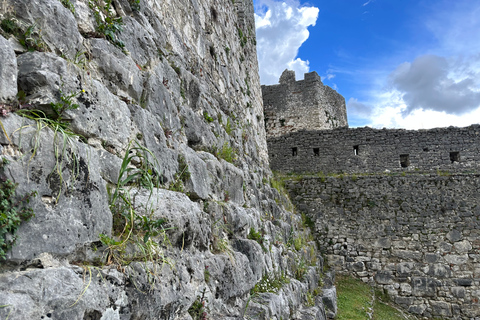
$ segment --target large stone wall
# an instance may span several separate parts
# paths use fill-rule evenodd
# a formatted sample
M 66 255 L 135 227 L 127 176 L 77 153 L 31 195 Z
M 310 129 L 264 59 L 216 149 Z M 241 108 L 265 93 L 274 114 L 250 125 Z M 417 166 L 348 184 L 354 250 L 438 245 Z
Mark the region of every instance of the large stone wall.
M 255 43 L 253 4 L 251 0 L 139 0 L 6 0 L 1 3 L 0 23 L 0 186 L 4 187 L 8 179 L 17 185 L 15 196 L 0 195 L 2 205 L 0 250 L 0 319 L 114 320 L 165 319 L 327 319 L 319 286 L 323 261 L 316 256 L 315 242 L 309 241 L 309 252 L 286 246 L 291 236 L 309 238 L 301 225 L 301 218 L 284 209 L 285 199 L 274 189 L 262 182 L 270 179 Z M 18 209 L 25 196 L 35 191 L 39 194 L 27 204 L 36 215 L 13 232 L 5 233 L 4 224 L 16 223 L 14 210 L 3 211 L 7 203 Z M 283 287 L 261 291 L 256 284 L 281 276 L 285 278 Z M 330 286 L 323 291 L 330 306 L 329 317 L 334 316 L 335 289 Z M 115 189 L 123 196 L 119 202 L 114 201 Z M 3 245 L 15 237 L 16 241 L 11 248 Z M 68 109 L 55 113 L 51 105 Z M 295 276 L 303 260 L 302 277 Z
M 319 76 L 316 72 L 305 73 L 304 80 L 295 81 L 295 71 L 285 70 L 280 78 L 278 85 L 262 86 L 266 132 L 269 137 L 274 137 L 303 129 L 315 130 L 326 129 L 348 126 L 346 112 L 345 99 L 334 90 L 327 86 L 323 85 Z
M 326 255 L 329 265 L 340 272 L 348 272 L 366 281 L 371 281 L 390 295 L 393 301 L 411 313 L 428 318 L 469 319 L 480 319 L 480 211 L 479 174 L 438 175 L 432 174 L 409 174 L 405 176 L 397 174 L 376 175 L 372 176 L 312 177 L 288 181 L 287 186 L 297 207 L 315 220 L 317 236 Z
M 332 130 L 310 131 L 303 131 L 291 133 L 278 137 L 268 137 L 268 151 L 272 170 L 283 172 L 322 172 L 326 173 L 339 172 L 382 172 L 386 170 L 391 171 L 440 170 L 468 172 L 477 171 L 480 165 L 480 125 L 474 125 L 464 128 L 453 127 L 422 130 L 355 128 L 340 128 Z

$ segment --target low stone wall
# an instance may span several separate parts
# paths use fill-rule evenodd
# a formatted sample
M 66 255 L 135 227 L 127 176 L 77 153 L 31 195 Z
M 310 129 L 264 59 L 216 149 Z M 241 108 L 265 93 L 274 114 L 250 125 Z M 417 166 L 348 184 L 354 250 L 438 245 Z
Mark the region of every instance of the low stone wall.
M 434 174 L 423 175 L 419 174 L 386 174 L 382 175 L 330 177 L 314 177 L 287 181 L 286 184 L 298 209 L 308 213 L 316 222 L 317 237 L 320 241 L 330 266 L 341 272 L 348 272 L 367 281 L 373 281 L 377 287 L 385 290 L 393 301 L 410 312 L 425 317 L 439 317 L 451 319 L 480 319 L 480 209 L 480 174 L 462 174 L 445 176 Z
M 270 163 L 272 170 L 287 172 L 379 172 L 385 171 L 443 170 L 466 172 L 479 169 L 480 163 L 480 125 L 474 125 L 469 127 L 461 128 L 453 127 L 421 130 L 356 128 L 352 129 L 344 128 L 316 131 L 301 131 L 287 134 L 280 137 L 271 137 L 267 140 Z

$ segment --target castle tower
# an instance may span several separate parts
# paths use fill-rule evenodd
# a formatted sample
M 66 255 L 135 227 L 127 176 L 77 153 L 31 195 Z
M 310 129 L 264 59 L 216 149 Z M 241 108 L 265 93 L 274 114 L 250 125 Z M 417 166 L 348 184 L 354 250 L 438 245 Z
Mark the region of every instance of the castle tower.
M 320 77 L 315 71 L 304 74 L 304 80 L 295 81 L 295 72 L 290 70 L 285 70 L 282 74 L 277 85 L 262 86 L 264 109 L 265 124 L 267 133 L 267 137 L 274 137 L 303 129 L 312 130 L 330 129 L 348 126 L 345 99 L 333 89 L 323 84 Z

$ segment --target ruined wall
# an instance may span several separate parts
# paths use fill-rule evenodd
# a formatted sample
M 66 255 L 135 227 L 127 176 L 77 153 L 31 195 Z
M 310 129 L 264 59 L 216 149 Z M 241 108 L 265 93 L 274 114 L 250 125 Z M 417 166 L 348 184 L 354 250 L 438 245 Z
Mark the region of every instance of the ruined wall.
M 295 71 L 285 70 L 280 78 L 278 85 L 262 86 L 266 132 L 269 137 L 275 137 L 303 129 L 314 130 L 327 129 L 348 126 L 346 112 L 345 99 L 334 90 L 327 86 L 323 85 L 320 78 L 316 72 L 305 73 L 304 80 L 295 81 Z
M 270 178 L 263 120 L 263 111 L 256 56 L 253 5 L 251 0 L 167 0 L 5 0 L 0 5 L 0 81 L 1 147 L 0 184 L 4 187 L 9 180 L 17 185 L 14 196 L 2 195 L 1 204 L 10 203 L 8 222 L 14 222 L 12 209 L 22 209 L 21 200 L 33 192 L 38 192 L 25 206 L 33 209 L 34 216 L 15 232 L 1 230 L 2 258 L 0 262 L 0 319 L 201 319 L 205 317 L 213 319 L 326 319 L 323 301 L 331 303 L 329 315 L 334 316 L 334 287 L 324 288 L 325 301 L 318 291 L 323 261 L 315 257 L 315 242 L 305 241 L 312 250 L 298 250 L 286 245 L 291 236 L 309 238 L 301 225 L 301 219 L 284 208 L 288 201 L 264 182 Z M 257 285 L 281 277 L 285 280 L 280 288 L 260 289 Z M 12 248 L 3 247 L 15 237 Z M 299 261 L 305 262 L 299 274 Z
M 460 174 L 444 176 L 433 174 L 390 175 L 330 177 L 323 178 L 309 177 L 287 182 L 287 186 L 298 209 L 305 212 L 316 221 L 317 238 L 320 242 L 330 266 L 341 272 L 347 272 L 366 281 L 370 281 L 390 295 L 392 301 L 411 313 L 429 318 L 466 319 L 479 319 L 480 313 L 480 198 L 479 190 L 480 174 Z
M 421 130 L 355 128 L 342 128 L 331 130 L 294 132 L 280 137 L 269 137 L 268 142 L 268 150 L 272 170 L 284 172 L 322 172 L 326 173 L 353 172 L 361 173 L 391 171 L 440 170 L 466 172 L 477 171 L 480 165 L 480 125 L 475 125 L 463 128 L 452 127 Z

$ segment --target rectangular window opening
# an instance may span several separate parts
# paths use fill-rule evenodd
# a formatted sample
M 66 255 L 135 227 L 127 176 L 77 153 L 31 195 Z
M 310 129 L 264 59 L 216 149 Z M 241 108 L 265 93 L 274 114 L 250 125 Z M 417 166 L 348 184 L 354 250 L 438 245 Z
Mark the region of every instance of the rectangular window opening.
M 355 145 L 354 147 L 353 145 L 354 155 L 359 155 L 359 145 Z
M 451 163 L 458 162 L 460 161 L 460 157 L 459 152 L 450 152 L 450 157 Z
M 409 154 L 401 154 L 400 157 L 400 163 L 402 168 L 405 168 L 409 166 L 410 165 Z
M 313 148 L 314 156 L 319 156 L 319 148 Z
M 298 152 L 298 148 L 297 147 L 293 147 L 292 150 L 292 156 L 297 156 Z

